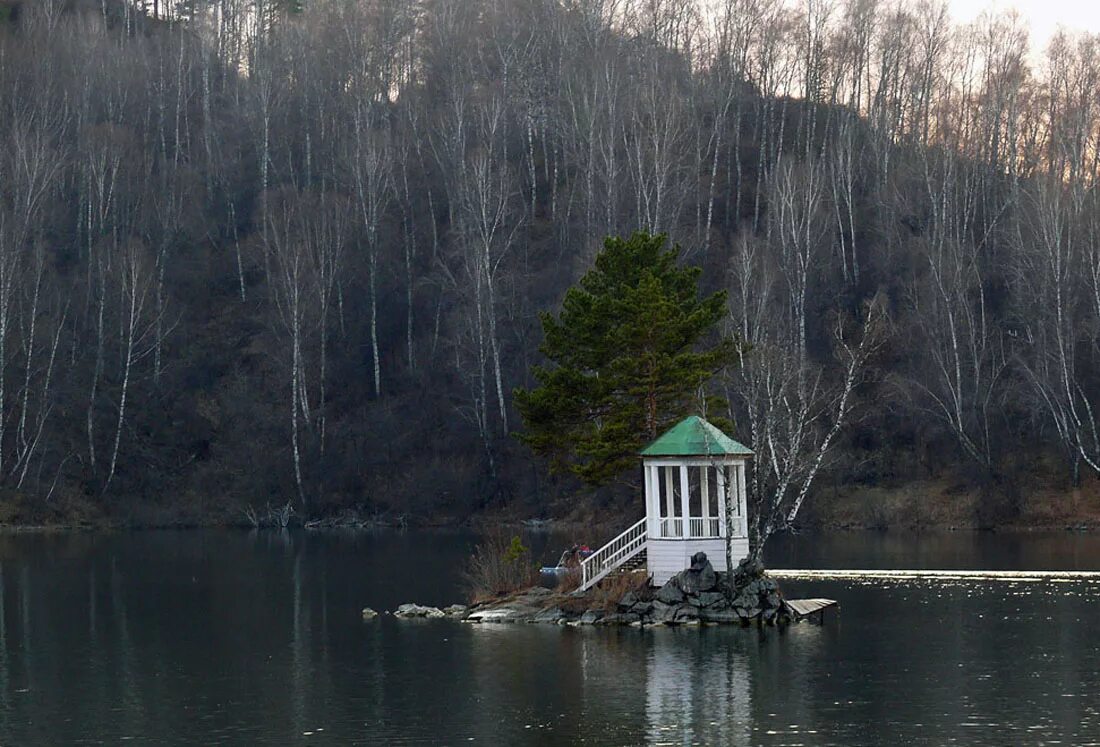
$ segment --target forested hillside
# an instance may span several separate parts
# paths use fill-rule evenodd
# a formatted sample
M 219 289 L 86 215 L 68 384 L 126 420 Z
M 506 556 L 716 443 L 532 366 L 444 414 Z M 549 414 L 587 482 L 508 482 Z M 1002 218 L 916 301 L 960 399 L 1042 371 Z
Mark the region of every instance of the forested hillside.
M 1058 36 L 1046 50 L 1030 50 L 1025 30 L 1005 16 L 955 28 L 940 4 L 844 0 L 786 6 L 761 0 L 144 0 L 6 0 L 0 14 L 0 520 L 34 522 L 108 517 L 139 522 L 241 519 L 247 506 L 292 504 L 301 516 L 355 508 L 363 513 L 449 518 L 504 505 L 532 515 L 561 510 L 574 483 L 552 480 L 517 440 L 512 394 L 539 359 L 538 311 L 551 310 L 589 265 L 604 235 L 663 231 L 682 246 L 684 261 L 703 266 L 703 291 L 729 290 L 728 329 L 750 344 L 749 358 L 778 360 L 807 408 L 844 373 L 836 329 L 859 324 L 872 297 L 889 313 L 885 342 L 855 390 L 857 419 L 841 433 L 823 485 L 892 485 L 943 478 L 1005 497 L 994 509 L 1011 515 L 1021 474 L 1067 488 L 1099 467 L 1100 206 L 1095 189 L 1100 162 L 1100 41 Z M 713 386 L 728 398 L 741 441 L 754 439 L 753 397 L 767 397 L 770 385 L 748 361 Z

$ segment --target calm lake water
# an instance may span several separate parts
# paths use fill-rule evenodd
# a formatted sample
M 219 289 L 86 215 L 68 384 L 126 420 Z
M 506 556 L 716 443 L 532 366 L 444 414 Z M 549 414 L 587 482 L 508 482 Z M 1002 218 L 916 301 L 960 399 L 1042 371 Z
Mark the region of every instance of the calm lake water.
M 803 623 L 785 631 L 727 628 L 648 630 L 466 625 L 445 621 L 360 621 L 360 608 L 390 609 L 407 600 L 440 605 L 460 600 L 458 571 L 474 540 L 471 535 L 442 533 L 325 533 L 152 532 L 104 535 L 0 536 L 0 745 L 156 743 L 161 744 L 807 744 L 1100 744 L 1100 583 L 786 582 L 787 596 L 825 596 L 841 601 L 842 614 L 822 627 Z M 768 565 L 791 568 L 901 568 L 1100 569 L 1100 537 L 1080 534 L 974 535 L 843 534 L 789 539 L 774 546 Z M 570 538 L 531 537 L 532 544 L 548 559 Z

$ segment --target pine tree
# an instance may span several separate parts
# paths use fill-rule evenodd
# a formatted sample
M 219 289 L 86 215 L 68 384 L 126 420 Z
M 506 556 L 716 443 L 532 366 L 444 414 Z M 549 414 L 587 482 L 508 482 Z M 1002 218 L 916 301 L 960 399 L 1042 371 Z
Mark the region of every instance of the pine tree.
M 549 457 L 555 469 L 567 468 L 592 485 L 604 484 L 632 466 L 641 447 L 690 412 L 705 408 L 720 412 L 725 403 L 701 393 L 707 381 L 735 358 L 735 342 L 716 333 L 716 327 L 726 308 L 726 294 L 719 291 L 701 299 L 698 287 L 699 267 L 678 267 L 679 246 L 666 250 L 666 236 L 637 232 L 628 239 L 608 237 L 592 268 L 566 293 L 559 316 L 541 314 L 545 340 L 540 350 L 552 365 L 533 368 L 538 387 L 515 390 L 516 403 L 527 429 L 518 437 L 540 455 Z

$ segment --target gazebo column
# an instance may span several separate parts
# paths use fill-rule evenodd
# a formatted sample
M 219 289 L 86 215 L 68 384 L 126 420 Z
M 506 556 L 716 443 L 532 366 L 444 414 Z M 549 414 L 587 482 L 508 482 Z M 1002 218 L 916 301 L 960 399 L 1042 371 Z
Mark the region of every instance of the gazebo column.
M 717 476 L 717 483 L 719 503 L 719 519 L 720 537 L 726 537 L 730 536 L 729 529 L 727 525 L 727 494 L 728 488 L 726 478 L 726 465 L 721 463 L 716 470 Z
M 689 490 L 688 469 L 687 465 L 681 464 L 680 471 L 682 519 L 682 537 L 690 537 L 689 498 Z
M 672 468 L 666 465 L 664 468 L 665 478 L 665 499 L 664 497 L 665 508 L 662 516 L 670 520 L 674 517 L 675 513 L 673 498 L 674 494 L 673 485 L 673 479 Z M 675 525 L 668 523 L 670 528 Z
M 710 501 L 709 478 L 709 466 L 705 465 L 698 466 L 700 477 L 700 493 L 701 513 L 703 520 L 703 535 L 708 537 L 712 536 L 710 532 Z
M 646 525 L 647 533 L 650 537 L 654 535 L 654 505 L 652 484 L 651 465 L 643 463 L 644 493 L 645 499 Z
M 660 475 L 657 468 L 651 464 L 646 464 L 646 494 L 647 498 L 646 513 L 649 518 L 649 526 L 648 531 L 650 537 L 659 537 L 661 522 L 661 488 Z

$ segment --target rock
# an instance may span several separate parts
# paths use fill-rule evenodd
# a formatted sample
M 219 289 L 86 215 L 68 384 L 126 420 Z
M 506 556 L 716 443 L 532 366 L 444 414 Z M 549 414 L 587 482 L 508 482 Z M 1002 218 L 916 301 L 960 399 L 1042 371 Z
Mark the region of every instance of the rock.
M 757 606 L 759 601 L 759 595 L 751 590 L 747 589 L 741 592 L 732 602 L 732 606 L 735 607 L 749 608 Z
M 684 601 L 685 596 L 682 590 L 675 584 L 671 582 L 661 587 L 655 598 L 659 601 L 666 604 L 678 604 Z
M 588 610 L 582 614 L 579 620 L 580 624 L 585 625 L 593 625 L 602 618 L 604 613 L 593 610 Z
M 651 613 L 653 609 L 654 603 L 651 601 L 639 601 L 632 607 L 630 611 L 636 614 L 643 616 Z
M 707 608 L 703 607 L 699 612 L 700 619 L 706 622 L 723 623 L 732 623 L 740 621 L 739 615 L 732 609 Z
M 653 603 L 651 615 L 651 620 L 656 624 L 668 622 L 674 618 L 677 605 L 668 604 L 658 600 Z
M 553 607 L 537 612 L 532 619 L 532 622 L 553 624 L 561 622 L 567 619 L 567 616 L 561 608 Z
M 636 623 L 640 624 L 639 616 L 633 613 L 619 613 L 606 615 L 598 620 L 596 624 L 601 626 L 612 625 L 632 625 Z
M 412 603 L 402 605 L 393 613 L 395 617 L 404 619 L 415 618 L 432 618 L 430 619 L 442 618 L 446 616 L 444 612 L 436 607 L 424 606 Z
M 721 605 L 727 601 L 725 594 L 717 591 L 707 591 L 705 592 L 700 592 L 697 597 L 700 607 L 709 607 Z
M 364 621 L 371 620 L 377 617 L 378 613 L 374 610 L 368 607 L 364 607 L 362 611 L 362 618 Z
M 749 580 L 761 577 L 765 571 L 762 562 L 758 561 L 752 561 L 748 558 L 744 558 L 738 565 L 734 573 L 734 580 L 736 585 L 741 586 Z
M 475 610 L 466 616 L 462 621 L 472 623 L 496 623 L 515 622 L 519 616 L 516 610 L 509 607 L 499 606 L 498 607 L 482 608 Z
M 692 556 L 691 566 L 673 577 L 666 586 L 674 586 L 688 594 L 694 594 L 715 589 L 718 583 L 718 577 L 711 564 L 703 552 L 699 552 Z
M 680 623 L 686 623 L 692 621 L 698 621 L 699 617 L 699 612 L 698 608 L 688 605 L 684 605 L 676 608 L 673 618 L 674 621 Z
M 447 617 L 461 617 L 465 615 L 468 609 L 465 605 L 457 604 L 452 604 L 442 610 Z
M 628 591 L 618 602 L 618 608 L 624 611 L 632 609 L 635 605 L 639 603 L 639 600 L 636 594 L 632 591 Z

